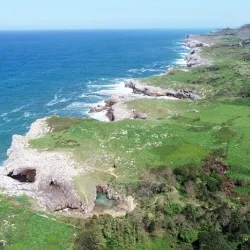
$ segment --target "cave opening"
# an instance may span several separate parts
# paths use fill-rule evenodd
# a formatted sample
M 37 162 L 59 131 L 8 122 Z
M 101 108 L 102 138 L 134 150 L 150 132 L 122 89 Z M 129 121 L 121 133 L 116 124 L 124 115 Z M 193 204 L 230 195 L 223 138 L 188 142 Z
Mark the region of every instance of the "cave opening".
M 14 171 L 9 172 L 9 174 L 7 176 L 16 180 L 20 182 L 21 182 L 25 183 L 23 182 L 31 183 L 35 182 L 36 176 L 36 170 L 34 169 L 26 169 L 17 174 L 14 174 Z

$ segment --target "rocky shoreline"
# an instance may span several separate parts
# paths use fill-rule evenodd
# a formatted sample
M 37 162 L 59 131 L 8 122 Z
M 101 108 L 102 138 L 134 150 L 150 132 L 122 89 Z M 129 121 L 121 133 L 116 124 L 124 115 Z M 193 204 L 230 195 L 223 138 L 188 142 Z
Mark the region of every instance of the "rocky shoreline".
M 78 174 L 83 175 L 90 173 L 93 169 L 85 165 L 81 165 L 74 161 L 69 153 L 43 151 L 39 151 L 30 147 L 29 140 L 37 139 L 54 131 L 48 125 L 47 121 L 48 117 L 45 118 L 36 120 L 31 126 L 29 132 L 24 136 L 14 135 L 12 139 L 12 144 L 8 151 L 8 157 L 0 171 L 0 189 L 1 193 L 11 196 L 17 196 L 26 195 L 36 200 L 41 209 L 53 212 L 73 213 L 80 216 L 90 215 L 93 211 L 95 206 L 96 194 L 101 190 L 107 195 L 108 199 L 119 201 L 122 211 L 119 211 L 119 214 L 123 214 L 127 211 L 131 211 L 136 207 L 133 197 L 124 195 L 117 192 L 107 184 L 102 183 L 97 185 L 95 191 L 93 188 L 92 197 L 88 198 L 88 203 L 84 202 L 80 196 L 74 184 L 74 179 Z
M 83 211 L 91 211 L 94 204 L 82 204 L 77 194 L 74 190 L 72 178 L 79 172 L 79 167 L 77 163 L 71 159 L 69 155 L 57 152 L 40 152 L 34 149 L 30 148 L 29 142 L 30 140 L 39 138 L 51 132 L 51 128 L 48 127 L 46 121 L 47 117 L 36 121 L 32 124 L 28 133 L 24 136 L 14 135 L 12 139 L 12 144 L 8 152 L 8 158 L 4 165 L 0 170 L 0 187 L 4 189 L 2 192 L 12 196 L 27 195 L 36 199 L 41 208 L 51 211 L 57 211 L 65 209 L 77 209 Z
M 191 99 L 189 100 L 201 99 L 198 95 L 190 91 L 182 90 L 177 91 L 172 89 L 164 89 L 157 87 L 149 86 L 137 80 L 132 79 L 124 82 L 125 87 L 130 89 L 132 91 L 130 93 L 112 96 L 111 98 L 106 100 L 103 102 L 98 104 L 90 109 L 89 114 L 92 118 L 103 121 L 118 121 L 124 119 L 147 119 L 147 116 L 144 114 L 137 113 L 136 110 L 128 110 L 125 103 L 138 98 L 154 98 L 177 99 Z M 191 49 L 191 52 L 185 57 L 187 68 L 177 68 L 177 70 L 181 70 L 186 71 L 191 67 L 195 67 L 205 65 L 209 65 L 212 63 L 210 60 L 202 58 L 200 54 L 202 48 L 211 46 L 209 44 L 199 40 L 200 36 L 193 36 L 189 35 L 183 40 L 183 44 L 187 47 Z M 175 68 L 171 66 L 165 73 L 165 75 L 169 75 L 174 74 Z
M 89 204 L 84 204 L 75 189 L 73 182 L 74 177 L 78 174 L 85 174 L 93 170 L 86 166 L 80 166 L 76 161 L 72 160 L 71 155 L 60 152 L 39 151 L 31 148 L 29 142 L 30 140 L 39 138 L 47 134 L 52 132 L 52 128 L 48 126 L 47 117 L 36 121 L 32 124 L 28 133 L 24 136 L 14 135 L 12 140 L 12 144 L 8 152 L 8 158 L 0 170 L 0 187 L 3 193 L 12 196 L 26 195 L 35 198 L 39 206 L 44 209 L 50 211 L 71 211 L 78 212 L 82 214 L 90 214 L 95 206 L 96 192 L 93 192 L 93 196 Z M 144 114 L 139 113 L 134 110 L 129 110 L 126 106 L 126 102 L 139 98 L 184 99 L 194 100 L 201 98 L 193 92 L 183 90 L 163 89 L 156 87 L 148 86 L 137 80 L 129 80 L 124 83 L 126 88 L 130 88 L 130 92 L 124 95 L 114 96 L 92 108 L 89 112 L 90 116 L 96 119 L 104 121 L 117 121 L 125 119 L 147 119 L 148 117 Z M 186 57 L 187 67 L 192 67 L 212 63 L 207 60 L 200 58 L 200 51 L 201 47 L 210 46 L 198 41 L 196 37 L 188 36 L 184 41 L 187 47 L 192 49 L 191 53 Z M 133 210 L 136 206 L 133 202 L 133 198 L 124 196 L 123 199 L 127 205 L 127 211 Z M 110 199 L 117 199 L 121 196 L 106 187 L 105 191 Z M 172 74 L 175 69 L 169 68 L 166 74 Z
M 154 87 L 146 85 L 136 80 L 131 79 L 124 82 L 125 87 L 131 89 L 131 94 L 121 95 L 120 96 L 116 95 L 95 106 L 90 109 L 89 113 L 91 117 L 96 118 L 92 115 L 97 113 L 102 114 L 102 116 L 98 116 L 100 120 L 104 121 L 105 117 L 110 121 L 117 121 L 125 119 L 147 119 L 146 115 L 136 112 L 136 110 L 128 110 L 126 106 L 126 102 L 132 101 L 132 100 L 140 98 L 175 99 L 189 99 L 191 100 L 200 99 L 200 97 L 191 91 L 187 91 L 183 90 L 177 91 L 170 89 L 163 89 L 158 87 Z
M 183 42 L 185 45 L 187 47 L 191 49 L 191 53 L 188 55 L 187 55 L 185 59 L 187 63 L 187 67 L 195 67 L 205 65 L 210 65 L 212 62 L 209 60 L 201 57 L 200 52 L 201 54 L 201 49 L 205 47 L 209 47 L 210 45 L 210 44 L 202 42 L 199 38 L 201 37 L 199 36 L 194 36 L 188 35 L 183 41 Z

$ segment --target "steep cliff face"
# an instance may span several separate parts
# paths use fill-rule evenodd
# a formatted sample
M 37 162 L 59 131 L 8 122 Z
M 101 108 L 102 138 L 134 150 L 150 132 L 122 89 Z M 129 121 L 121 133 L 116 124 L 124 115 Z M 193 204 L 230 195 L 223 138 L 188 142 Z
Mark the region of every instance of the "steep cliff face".
M 24 136 L 14 135 L 10 149 L 8 151 L 8 158 L 4 165 L 0 170 L 0 187 L 4 189 L 4 192 L 10 195 L 20 195 L 25 194 L 34 198 L 36 198 L 40 206 L 45 209 L 52 211 L 56 211 L 64 209 L 76 209 L 83 212 L 88 212 L 92 210 L 94 205 L 94 201 L 90 202 L 90 204 L 82 204 L 82 203 L 73 187 L 72 180 L 75 175 L 80 171 L 77 163 L 70 158 L 70 156 L 64 153 L 56 152 L 40 152 L 29 147 L 29 140 L 39 138 L 51 131 L 46 122 L 46 118 L 40 119 L 33 123 L 28 133 Z M 84 172 L 82 168 L 80 172 Z
M 4 165 L 0 170 L 0 187 L 5 194 L 12 196 L 26 195 L 36 199 L 41 208 L 50 211 L 69 211 L 79 213 L 79 215 L 91 213 L 94 209 L 97 192 L 100 192 L 99 187 L 107 188 L 103 192 L 109 194 L 108 198 L 116 200 L 118 195 L 109 188 L 107 183 L 100 183 L 98 180 L 92 179 L 88 186 L 88 196 L 86 200 L 86 190 L 81 190 L 81 186 L 86 181 L 85 176 L 92 173 L 93 169 L 85 164 L 81 165 L 71 157 L 70 151 L 64 152 L 57 152 L 53 150 L 46 150 L 41 151 L 34 149 L 30 146 L 30 141 L 36 139 L 40 138 L 48 134 L 53 132 L 53 128 L 49 126 L 48 118 L 36 120 L 32 125 L 28 133 L 24 136 L 14 135 L 10 149 L 8 151 L 8 158 Z M 124 211 L 129 211 L 135 207 L 131 201 L 132 197 L 128 197 L 119 195 L 119 199 L 125 206 Z

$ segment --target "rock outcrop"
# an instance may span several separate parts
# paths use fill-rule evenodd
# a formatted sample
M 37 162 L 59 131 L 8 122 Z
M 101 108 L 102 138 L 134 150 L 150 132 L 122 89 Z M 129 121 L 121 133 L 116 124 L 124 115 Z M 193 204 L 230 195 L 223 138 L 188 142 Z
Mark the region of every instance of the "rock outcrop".
M 183 90 L 162 89 L 162 88 L 144 85 L 144 84 L 136 80 L 131 79 L 124 82 L 125 87 L 131 89 L 131 93 L 129 94 L 118 96 L 113 96 L 109 99 L 102 103 L 98 104 L 90 109 L 89 113 L 92 118 L 104 121 L 106 120 L 102 117 L 97 116 L 94 114 L 102 114 L 110 121 L 117 121 L 125 119 L 146 119 L 148 118 L 146 114 L 139 113 L 134 110 L 128 110 L 126 106 L 126 102 L 128 102 L 138 98 L 146 98 L 144 97 L 153 98 L 164 98 L 168 99 L 172 98 L 177 99 L 189 99 L 193 100 L 196 99 L 200 99 L 200 97 L 191 91 Z M 175 69 L 169 68 L 169 74 L 174 73 Z M 180 70 L 186 71 L 186 69 L 177 69 Z
M 169 67 L 165 73 L 163 74 L 168 75 L 174 75 L 175 71 L 175 68 L 173 67 Z
M 146 114 L 134 112 L 134 119 L 144 120 L 148 119 L 148 116 Z
M 28 133 L 24 136 L 14 135 L 10 149 L 8 151 L 8 158 L 4 164 L 0 169 L 0 189 L 2 193 L 12 196 L 26 195 L 35 198 L 39 206 L 44 210 L 62 212 L 74 212 L 79 215 L 90 214 L 94 209 L 97 192 L 106 192 L 109 199 L 122 201 L 126 206 L 125 212 L 135 208 L 132 197 L 128 197 L 115 192 L 106 184 L 102 184 L 96 187 L 96 192 L 93 190 L 93 196 L 89 198 L 87 203 L 81 199 L 75 187 L 73 178 L 79 174 L 82 175 L 94 170 L 86 166 L 81 166 L 67 154 L 60 152 L 39 151 L 30 147 L 30 140 L 37 139 L 53 131 L 47 124 L 47 118 L 36 120 L 32 125 Z M 114 98 L 106 102 L 108 106 L 115 104 Z
M 95 114 L 102 114 L 106 117 L 98 117 L 99 119 L 100 120 L 105 121 L 105 118 L 107 118 L 109 122 L 110 121 L 114 121 L 133 118 L 133 116 L 132 112 L 128 111 L 123 103 L 129 100 L 133 99 L 133 97 L 129 95 L 125 96 L 119 96 L 115 95 L 101 103 L 96 106 L 92 107 L 89 112 L 91 118 L 92 116 L 95 120 L 96 118 Z
M 183 42 L 184 42 L 185 46 L 186 46 L 191 49 L 192 49 L 189 55 L 186 56 L 187 67 L 194 67 L 198 66 L 207 65 L 211 64 L 210 60 L 203 58 L 200 56 L 201 48 L 205 47 L 209 47 L 209 44 L 199 41 L 197 37 L 189 36 L 190 37 L 186 37 Z
M 146 96 L 155 97 L 171 97 L 179 99 L 199 99 L 199 96 L 198 96 L 194 93 L 190 91 L 182 90 L 179 91 L 168 89 L 167 90 L 156 87 L 148 86 L 144 85 L 139 82 L 135 80 L 130 80 L 125 82 L 125 86 L 128 88 L 131 88 L 135 94 L 141 94 Z
M 8 151 L 8 158 L 4 165 L 0 170 L 0 188 L 3 189 L 3 192 L 9 195 L 27 195 L 35 198 L 40 206 L 45 209 L 51 211 L 57 211 L 65 209 L 77 209 L 83 212 L 88 212 L 92 210 L 94 205 L 94 200 L 92 204 L 82 204 L 82 203 L 74 189 L 72 178 L 78 173 L 79 169 L 77 163 L 72 160 L 67 154 L 56 152 L 40 152 L 34 149 L 30 148 L 29 141 L 40 137 L 51 131 L 51 128 L 47 127 L 46 118 L 38 120 L 32 124 L 28 133 L 24 136 L 14 135 L 10 149 Z

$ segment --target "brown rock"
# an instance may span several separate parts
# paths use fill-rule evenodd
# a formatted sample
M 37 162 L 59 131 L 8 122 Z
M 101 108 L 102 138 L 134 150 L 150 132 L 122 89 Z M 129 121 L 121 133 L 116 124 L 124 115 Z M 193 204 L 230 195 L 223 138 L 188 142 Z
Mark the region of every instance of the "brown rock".
M 115 120 L 114 111 L 112 108 L 109 108 L 106 114 L 107 118 L 108 116 L 109 121 L 114 121 Z
M 148 118 L 149 117 L 145 114 L 141 113 L 134 113 L 134 119 L 139 119 L 144 120 Z

